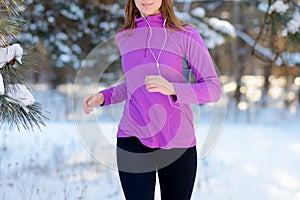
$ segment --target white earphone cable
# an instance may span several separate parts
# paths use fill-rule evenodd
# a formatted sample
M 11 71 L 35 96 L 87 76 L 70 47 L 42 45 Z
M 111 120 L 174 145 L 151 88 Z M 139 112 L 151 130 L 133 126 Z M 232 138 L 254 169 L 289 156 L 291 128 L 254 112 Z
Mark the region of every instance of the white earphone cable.
M 162 48 L 160 50 L 157 59 L 153 52 L 151 47 L 150 46 L 150 42 L 152 38 L 153 33 L 152 28 L 150 24 L 147 19 L 143 16 L 148 26 L 150 31 L 150 35 L 147 44 L 148 49 L 149 47 L 150 52 L 152 55 L 156 63 L 156 65 L 159 75 L 163 76 L 162 75 L 160 69 L 159 60 L 162 52 L 166 45 L 167 39 L 167 31 L 165 26 L 166 22 L 167 19 L 164 19 L 163 26 L 165 38 L 164 36 L 164 42 Z M 168 100 L 171 106 L 180 110 L 185 114 L 185 112 L 181 107 L 173 105 L 173 102 L 171 101 L 171 97 L 172 96 L 168 95 Z
M 159 65 L 159 60 L 162 52 L 166 45 L 167 37 L 167 33 L 165 25 L 166 21 L 166 19 L 165 19 L 163 24 L 164 32 L 164 42 L 162 48 L 160 50 L 157 59 L 153 52 L 151 47 L 150 46 L 151 38 L 152 40 L 153 31 L 151 26 L 147 19 L 144 17 L 145 20 L 148 26 L 150 31 L 150 35 L 147 43 L 147 47 L 149 48 L 150 52 L 152 55 L 156 63 L 156 65 L 159 75 L 161 75 L 161 73 Z

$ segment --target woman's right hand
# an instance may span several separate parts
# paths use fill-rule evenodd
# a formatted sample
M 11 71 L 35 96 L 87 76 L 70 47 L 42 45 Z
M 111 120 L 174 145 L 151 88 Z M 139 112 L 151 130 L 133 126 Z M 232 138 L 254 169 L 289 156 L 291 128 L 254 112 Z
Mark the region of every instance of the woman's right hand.
M 101 93 L 95 93 L 97 94 L 92 94 L 87 96 L 87 97 L 84 98 L 83 103 L 83 109 L 86 114 L 88 114 L 92 111 L 94 107 L 99 106 L 102 104 L 103 104 L 104 100 L 104 95 Z

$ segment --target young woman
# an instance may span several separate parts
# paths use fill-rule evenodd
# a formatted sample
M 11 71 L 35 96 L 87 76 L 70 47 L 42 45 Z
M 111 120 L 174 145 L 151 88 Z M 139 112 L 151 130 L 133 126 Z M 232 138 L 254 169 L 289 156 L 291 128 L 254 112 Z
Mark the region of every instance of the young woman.
M 90 113 L 94 107 L 113 104 L 125 101 L 123 114 L 118 127 L 117 140 L 117 160 L 120 179 L 126 200 L 153 200 L 157 172 L 159 179 L 161 196 L 162 200 L 190 200 L 196 176 L 197 158 L 195 132 L 193 122 L 193 116 L 189 104 L 201 104 L 218 101 L 221 93 L 221 86 L 209 53 L 201 37 L 195 28 L 182 22 L 175 16 L 172 0 L 128 0 L 125 11 L 125 20 L 124 27 L 116 34 L 116 41 L 122 57 L 122 63 L 125 79 L 122 83 L 86 97 L 83 102 L 85 113 Z M 197 82 L 192 84 L 188 82 L 190 69 L 193 73 Z

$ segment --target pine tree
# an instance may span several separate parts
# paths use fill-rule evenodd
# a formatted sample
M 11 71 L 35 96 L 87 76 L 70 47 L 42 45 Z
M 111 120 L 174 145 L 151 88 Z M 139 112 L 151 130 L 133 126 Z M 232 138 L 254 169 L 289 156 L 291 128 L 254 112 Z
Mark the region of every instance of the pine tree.
M 27 80 L 30 72 L 34 71 L 36 65 L 33 60 L 33 57 L 28 54 L 24 53 L 22 47 L 18 44 L 14 42 L 24 22 L 17 19 L 20 13 L 24 11 L 25 5 L 23 0 L 0 0 L 0 131 L 3 124 L 8 124 L 10 128 L 17 128 L 20 132 L 20 127 L 22 127 L 26 130 L 31 130 L 35 127 L 40 128 L 41 125 L 45 125 L 44 122 L 47 118 L 43 115 L 41 105 L 37 103 L 28 88 Z

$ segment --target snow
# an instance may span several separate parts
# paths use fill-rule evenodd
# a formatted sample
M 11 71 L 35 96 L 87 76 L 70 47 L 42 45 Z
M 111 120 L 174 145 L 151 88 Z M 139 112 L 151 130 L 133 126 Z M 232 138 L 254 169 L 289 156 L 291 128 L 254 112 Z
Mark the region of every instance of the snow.
M 116 28 L 117 24 L 116 22 L 100 22 L 99 25 L 99 27 L 105 29 L 103 30 L 109 31 L 115 28 Z
M 275 62 L 276 65 L 279 66 L 283 64 L 284 63 L 288 66 L 292 66 L 299 65 L 300 61 L 300 55 L 299 53 L 295 53 L 283 52 L 281 57 L 277 58 Z M 261 54 L 265 57 L 271 60 L 274 60 L 276 56 L 275 55 L 271 50 L 262 46 L 258 44 L 255 45 L 255 50 Z M 237 31 L 237 36 L 244 41 L 250 46 L 252 46 L 255 44 L 255 40 L 245 33 L 241 31 Z
M 298 32 L 299 32 L 300 28 L 300 13 L 299 11 L 295 11 L 295 12 L 291 20 L 289 22 L 288 20 L 287 26 L 282 32 L 282 36 L 286 37 L 290 32 L 290 34 L 294 34 Z
M 177 15 L 180 20 L 196 25 L 197 29 L 203 38 L 206 44 L 206 45 L 209 49 L 213 49 L 225 43 L 225 36 L 235 37 L 236 35 L 234 26 L 227 21 L 218 19 L 216 18 L 205 18 L 205 11 L 203 8 L 199 7 L 197 8 L 196 8 L 191 11 L 191 16 L 189 13 L 185 12 L 180 12 L 175 9 L 176 17 Z M 204 20 L 199 20 L 195 18 L 204 18 Z
M 70 10 L 62 9 L 60 11 L 61 14 L 67 18 L 73 20 L 80 20 L 84 19 L 84 10 L 79 8 L 76 4 L 72 3 L 67 7 L 71 9 Z
M 46 127 L 42 128 L 42 132 L 36 131 L 32 133 L 22 133 L 12 130 L 1 129 L 0 151 L 1 155 L 0 162 L 1 175 L 0 194 L 1 199 L 13 200 L 26 199 L 34 200 L 43 199 L 83 199 L 124 200 L 117 171 L 96 160 L 88 153 L 79 137 L 75 122 L 57 121 L 55 122 L 48 122 Z M 279 123 L 264 125 L 258 122 L 252 123 L 246 123 L 226 122 L 223 130 L 223 134 L 214 151 L 206 158 L 198 161 L 198 170 L 192 200 L 204 199 L 215 200 L 223 199 L 240 200 L 262 199 L 267 200 L 299 200 L 300 172 L 296 166 L 300 166 L 300 136 L 297 131 L 300 125 L 295 121 L 291 122 L 283 121 Z M 86 122 L 87 127 L 99 126 L 109 141 L 115 144 L 116 125 L 114 121 L 101 120 L 97 122 Z M 200 124 L 200 129 L 202 133 L 209 129 L 209 122 L 205 118 Z M 99 146 L 102 153 L 107 152 L 106 147 Z M 158 189 L 156 195 L 156 200 L 160 200 Z M 85 130 L 89 132 L 90 128 Z
M 217 19 L 219 18 L 209 18 L 208 20 L 208 24 L 215 30 L 219 31 L 223 33 L 232 36 L 230 37 L 235 37 L 236 33 L 235 34 L 235 29 L 232 24 L 231 25 L 228 21 Z
M 57 40 L 56 39 L 55 44 L 60 51 L 66 54 L 71 54 L 71 50 L 68 45 L 64 44 L 61 40 Z
M 200 18 L 204 18 L 206 14 L 206 13 L 205 9 L 201 7 L 198 7 L 196 8 L 192 10 L 191 9 L 191 14 L 196 17 Z
M 283 60 L 284 58 L 285 64 L 286 62 L 288 66 L 293 66 L 297 65 L 300 66 L 300 53 L 289 53 L 285 52 L 282 54 Z
M 34 37 L 32 34 L 28 33 L 22 33 L 20 39 L 21 37 L 23 41 L 27 41 L 31 43 L 29 44 L 36 45 L 39 43 L 39 37 L 35 35 Z
M 283 4 L 285 3 L 281 0 L 278 0 L 271 5 L 268 13 L 270 14 L 274 12 L 281 13 L 279 14 L 283 14 L 289 9 L 289 5 L 287 4 Z
M 80 85 L 65 84 L 59 87 L 59 91 L 48 89 L 43 93 L 44 89 L 48 88 L 44 85 L 36 85 L 38 92 L 34 94 L 45 110 L 51 111 L 47 116 L 52 120 L 46 122 L 46 127 L 30 132 L 10 130 L 5 126 L 0 129 L 0 198 L 9 200 L 72 199 L 95 200 L 124 200 L 116 168 L 111 164 L 115 159 L 115 148 L 117 124 L 122 111 L 120 105 L 97 108 L 94 113 L 88 116 L 81 111 L 81 98 L 70 99 L 70 94 L 80 96 L 96 87 L 89 84 L 84 88 Z M 285 111 L 277 109 L 258 109 L 256 114 L 249 112 L 253 117 L 253 121 L 247 121 L 247 110 L 234 114 L 230 108 L 223 125 L 223 119 L 218 123 L 222 128 L 216 146 L 208 156 L 200 158 L 204 138 L 214 126 L 212 122 L 212 108 L 209 104 L 200 107 L 200 113 L 194 117 L 198 144 L 197 145 L 199 158 L 197 174 L 192 200 L 218 200 L 222 199 L 241 200 L 299 200 L 300 182 L 300 172 L 296 166 L 300 166 L 300 157 L 299 113 L 294 115 L 286 115 Z M 243 81 L 259 86 L 263 84 L 259 77 L 244 76 Z M 83 138 L 91 133 L 96 133 L 91 141 L 97 144 L 92 152 Z M 68 116 L 75 112 L 81 117 L 77 120 L 69 120 L 59 116 L 66 110 L 70 110 Z M 157 180 L 156 193 L 156 200 L 160 200 L 159 193 L 159 184 Z M 300 85 L 299 77 L 294 83 Z
M 59 56 L 59 60 L 65 63 L 67 63 L 71 61 L 71 56 L 68 54 L 62 54 Z
M 209 28 L 207 24 L 200 22 L 197 28 L 199 32 L 203 37 L 205 41 L 206 46 L 210 49 L 212 49 L 225 43 L 225 40 L 223 36 L 215 31 Z
M 83 53 L 82 52 L 82 50 L 79 45 L 75 44 L 72 45 L 72 50 L 77 54 Z
M 49 16 L 48 15 L 47 20 L 50 24 L 55 22 L 55 18 L 51 16 Z
M 6 63 L 12 61 L 14 59 L 15 59 L 20 63 L 22 64 L 22 61 L 21 61 L 23 54 L 23 50 L 19 43 L 18 45 L 17 43 L 12 45 L 11 45 L 7 47 L 0 47 L 0 69 L 5 66 Z
M 2 75 L 0 72 L 0 95 L 3 95 L 5 92 L 4 84 Z M 0 103 L 0 105 L 1 105 L 1 104 Z
M 27 0 L 25 1 L 27 5 L 29 5 L 33 3 L 33 0 Z
M 35 103 L 35 100 L 33 96 L 25 85 L 18 84 L 14 84 L 12 85 L 8 85 L 7 88 L 7 95 L 12 98 L 16 100 L 15 102 L 19 104 L 21 106 L 25 107 L 31 105 Z
M 182 12 L 178 11 L 175 7 L 174 10 L 175 8 L 175 13 L 178 18 L 183 21 L 187 22 L 187 21 L 191 20 L 191 15 L 189 13 L 185 12 Z
M 258 10 L 260 10 L 262 12 L 267 12 L 268 8 L 268 3 L 264 2 L 260 2 L 258 6 Z
M 65 33 L 61 32 L 56 34 L 56 39 L 58 40 L 67 41 L 68 39 L 68 37 Z
M 39 13 L 43 13 L 45 9 L 43 5 L 42 4 L 38 4 L 34 7 L 33 12 L 32 14 L 36 16 L 41 14 Z

